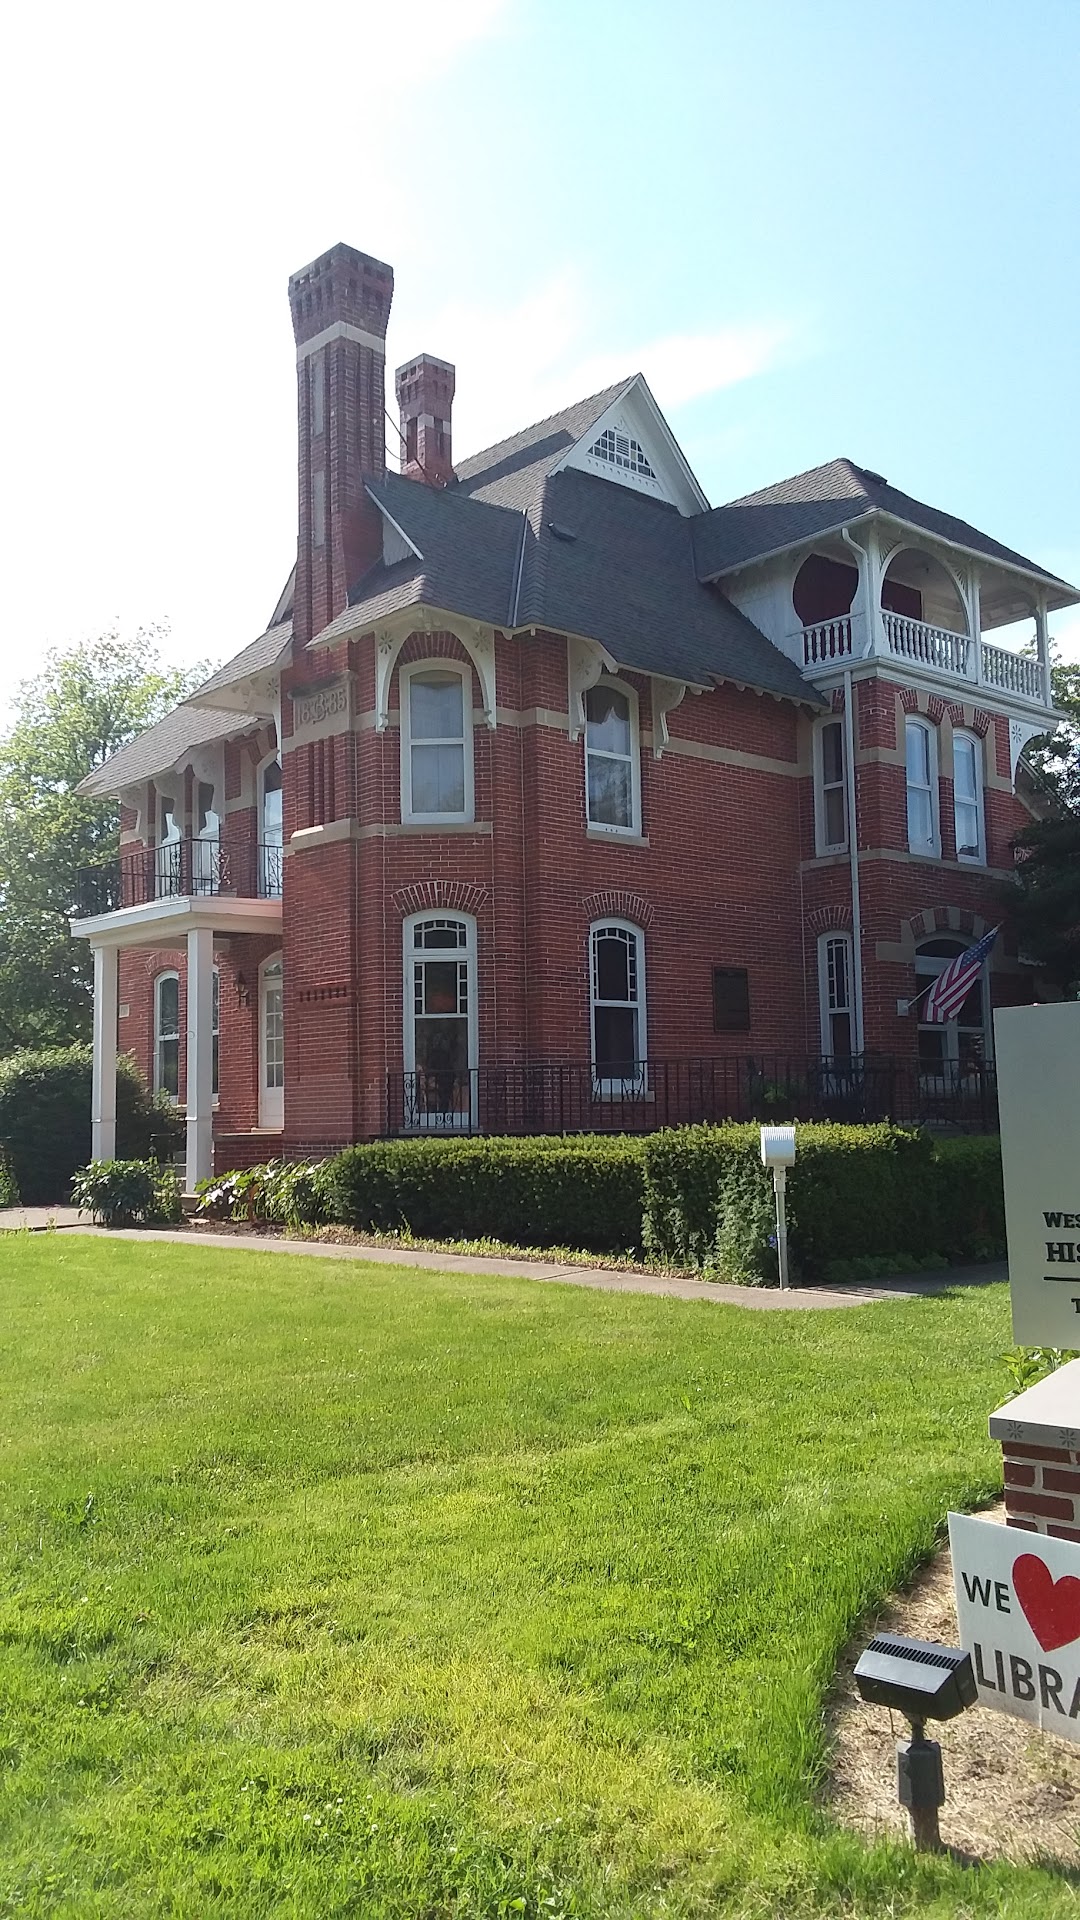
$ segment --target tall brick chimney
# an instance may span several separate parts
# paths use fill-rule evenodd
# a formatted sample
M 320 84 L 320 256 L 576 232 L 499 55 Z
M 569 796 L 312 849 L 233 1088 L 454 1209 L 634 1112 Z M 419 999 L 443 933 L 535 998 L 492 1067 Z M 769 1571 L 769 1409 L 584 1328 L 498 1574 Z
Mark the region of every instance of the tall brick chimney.
M 396 370 L 395 385 L 399 407 L 402 444 L 402 471 L 409 476 L 439 487 L 447 485 L 453 474 L 451 451 L 451 411 L 455 390 L 455 367 L 430 355 L 421 355 Z
M 381 516 L 364 491 L 364 481 L 385 473 L 385 335 L 393 294 L 393 273 L 391 267 L 341 243 L 289 278 L 289 297 L 297 350 L 299 443 L 299 536 L 293 631 L 303 645 L 345 608 L 349 589 L 381 554 Z

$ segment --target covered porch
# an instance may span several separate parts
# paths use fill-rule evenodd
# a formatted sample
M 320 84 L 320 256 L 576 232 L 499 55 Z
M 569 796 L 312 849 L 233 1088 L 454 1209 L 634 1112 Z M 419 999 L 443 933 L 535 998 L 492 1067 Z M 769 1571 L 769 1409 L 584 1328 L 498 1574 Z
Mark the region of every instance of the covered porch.
M 213 1126 L 214 960 L 215 940 L 241 935 L 280 937 L 282 925 L 281 898 L 251 899 L 195 895 L 157 899 L 95 916 L 71 919 L 72 935 L 89 940 L 94 959 L 92 1116 L 92 1151 L 94 1159 L 112 1159 L 116 1149 L 116 1071 L 119 1006 L 119 956 L 126 949 L 145 947 L 177 949 L 186 955 L 186 1121 L 185 1190 L 190 1192 L 213 1171 Z

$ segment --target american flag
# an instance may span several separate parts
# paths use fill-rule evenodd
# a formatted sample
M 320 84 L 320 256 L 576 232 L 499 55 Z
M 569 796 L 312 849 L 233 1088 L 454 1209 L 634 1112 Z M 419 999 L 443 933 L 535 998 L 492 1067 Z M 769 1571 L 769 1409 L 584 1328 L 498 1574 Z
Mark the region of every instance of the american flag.
M 980 939 L 978 943 L 955 958 L 935 980 L 927 996 L 923 1016 L 926 1022 L 946 1022 L 954 1018 L 959 1011 L 993 946 L 1001 927 L 996 927 Z

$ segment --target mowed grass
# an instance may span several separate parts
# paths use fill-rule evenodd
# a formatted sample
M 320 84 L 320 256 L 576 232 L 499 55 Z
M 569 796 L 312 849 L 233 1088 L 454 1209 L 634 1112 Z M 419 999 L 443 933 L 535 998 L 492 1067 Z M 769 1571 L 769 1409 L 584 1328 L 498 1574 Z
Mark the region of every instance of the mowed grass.
M 928 1552 L 948 1505 L 978 1504 L 998 1483 L 985 1416 L 1002 1395 L 1008 1305 L 1002 1288 L 838 1312 L 774 1313 L 333 1260 L 57 1236 L 0 1236 L 3 1598 L 0 1616 L 0 1913 L 123 1916 L 495 1916 L 1052 1915 L 1075 1911 L 1075 1891 L 1050 1870 L 959 1866 L 839 1834 L 813 1806 L 823 1758 L 822 1701 L 838 1649 L 860 1614 Z

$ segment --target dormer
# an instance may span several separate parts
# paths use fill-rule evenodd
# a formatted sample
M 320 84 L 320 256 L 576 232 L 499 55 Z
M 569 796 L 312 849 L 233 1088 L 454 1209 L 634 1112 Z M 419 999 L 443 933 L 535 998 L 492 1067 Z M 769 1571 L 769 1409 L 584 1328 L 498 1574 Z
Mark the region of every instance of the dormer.
M 642 375 L 635 375 L 606 410 L 552 469 L 574 468 L 673 505 L 686 517 L 708 510 L 708 502 L 651 393 Z

